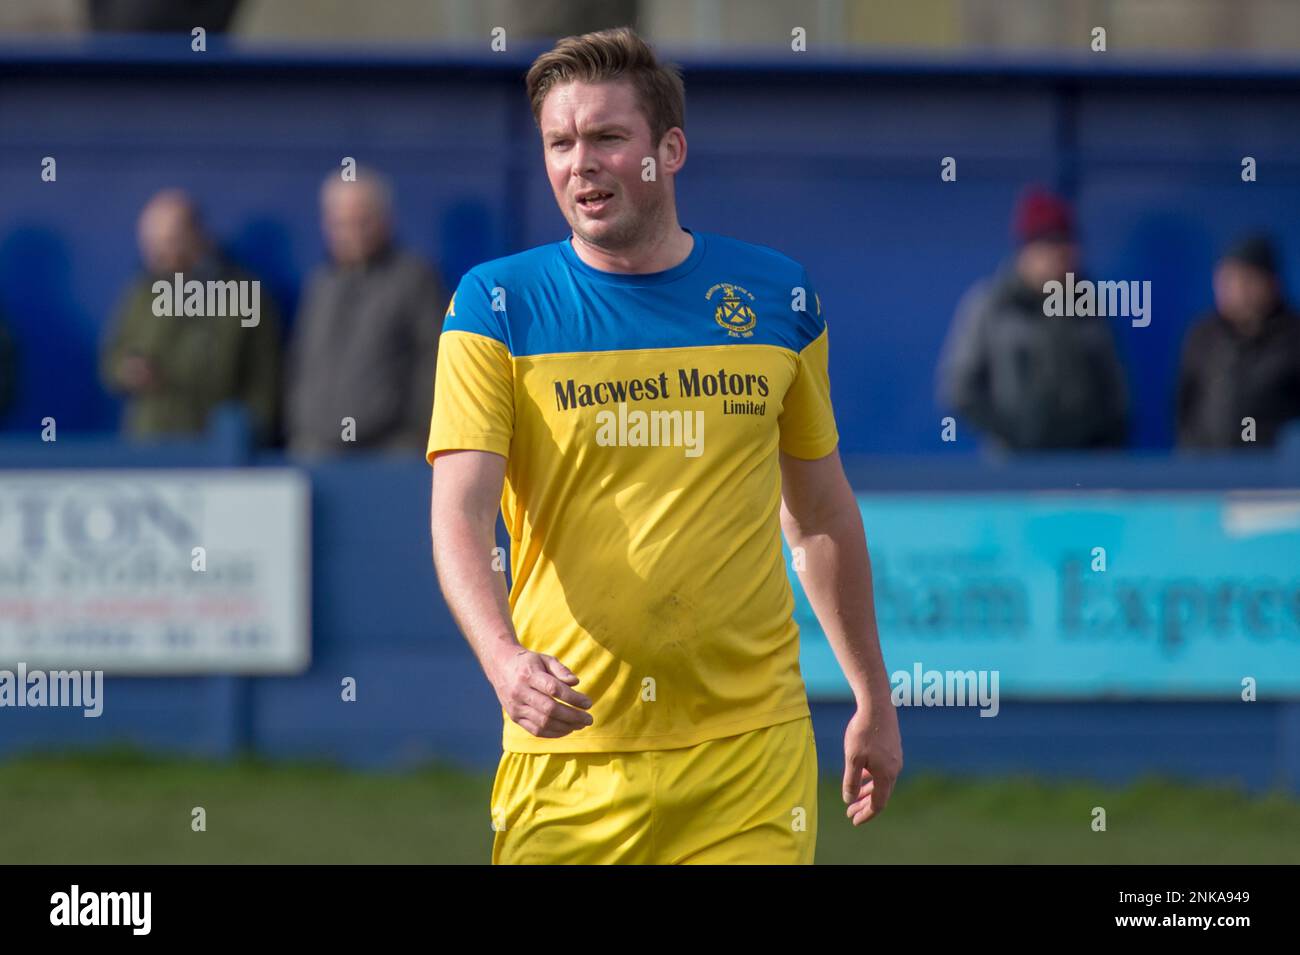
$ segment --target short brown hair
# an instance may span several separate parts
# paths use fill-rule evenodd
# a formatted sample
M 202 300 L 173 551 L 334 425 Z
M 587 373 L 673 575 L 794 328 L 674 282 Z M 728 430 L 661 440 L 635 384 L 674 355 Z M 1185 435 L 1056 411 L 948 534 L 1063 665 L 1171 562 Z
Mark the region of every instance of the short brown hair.
M 600 82 L 624 79 L 631 83 L 650 128 L 653 143 L 657 146 L 668 129 L 684 126 L 684 86 L 679 69 L 672 64 L 660 63 L 651 47 L 628 26 L 561 39 L 552 50 L 537 57 L 527 73 L 526 86 L 535 121 L 539 121 L 543 102 L 553 86 L 573 81 Z

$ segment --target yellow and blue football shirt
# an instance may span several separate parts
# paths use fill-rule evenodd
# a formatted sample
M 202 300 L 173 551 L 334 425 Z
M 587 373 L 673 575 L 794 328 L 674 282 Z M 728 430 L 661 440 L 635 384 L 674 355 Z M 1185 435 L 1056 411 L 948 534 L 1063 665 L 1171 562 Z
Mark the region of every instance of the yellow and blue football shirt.
M 440 339 L 427 460 L 450 449 L 480 449 L 507 457 L 502 513 L 511 538 L 509 603 L 518 640 L 531 651 L 554 656 L 581 678 L 577 688 L 592 698 L 593 724 L 558 739 L 537 738 L 505 718 L 502 748 L 514 752 L 612 752 L 678 748 L 799 718 L 809 712 L 798 660 L 798 630 L 781 548 L 779 451 L 810 460 L 832 453 L 838 440 L 829 391 L 827 333 L 817 296 L 800 264 L 772 250 L 715 234 L 689 231 L 695 244 L 685 261 L 653 274 L 608 273 L 582 262 L 568 239 L 479 265 L 465 275 L 451 300 Z

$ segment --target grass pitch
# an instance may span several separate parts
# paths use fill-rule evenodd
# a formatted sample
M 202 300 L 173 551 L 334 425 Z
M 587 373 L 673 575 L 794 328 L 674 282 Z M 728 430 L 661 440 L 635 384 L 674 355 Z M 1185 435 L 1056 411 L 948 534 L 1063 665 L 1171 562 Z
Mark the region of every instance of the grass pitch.
M 188 863 L 487 863 L 492 839 L 488 807 L 492 775 L 437 766 L 404 773 L 363 773 L 322 764 L 200 761 L 110 752 L 59 756 L 29 756 L 0 763 L 0 863 L 97 864 Z M 858 830 L 847 823 L 834 776 L 823 767 L 817 863 L 1300 863 L 1300 799 L 1280 793 L 1254 798 L 1232 789 L 1197 787 L 1155 778 L 1122 789 L 1081 782 L 1056 784 L 1030 778 L 983 780 L 905 774 L 886 813 Z M 1106 832 L 1092 831 L 1093 807 L 1106 809 Z M 194 807 L 206 810 L 206 832 L 190 828 Z

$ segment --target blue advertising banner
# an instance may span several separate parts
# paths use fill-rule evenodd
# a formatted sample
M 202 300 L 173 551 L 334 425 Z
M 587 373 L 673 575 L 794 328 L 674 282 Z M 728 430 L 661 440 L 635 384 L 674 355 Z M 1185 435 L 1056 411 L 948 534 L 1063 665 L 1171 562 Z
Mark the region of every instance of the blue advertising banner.
M 1236 698 L 1256 692 L 1259 699 L 1300 696 L 1300 492 L 1194 493 L 1073 493 L 1019 494 L 882 494 L 858 495 L 872 560 L 876 610 L 885 659 L 895 690 L 910 691 L 923 675 L 957 671 L 991 673 L 1001 694 L 1023 697 L 1163 697 Z M 796 576 L 792 574 L 802 644 L 801 665 L 810 696 L 833 699 L 849 695 L 848 686 Z M 795 567 L 801 555 L 786 554 Z

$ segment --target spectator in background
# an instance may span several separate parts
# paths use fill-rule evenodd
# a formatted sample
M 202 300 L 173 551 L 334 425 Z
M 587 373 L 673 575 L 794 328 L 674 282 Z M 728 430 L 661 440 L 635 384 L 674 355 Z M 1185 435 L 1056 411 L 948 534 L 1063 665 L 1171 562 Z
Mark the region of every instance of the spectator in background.
M 189 0 L 185 3 L 178 3 L 173 0 L 87 0 L 89 26 L 94 32 L 141 33 L 152 32 L 189 34 L 196 27 L 201 27 L 210 34 L 226 32 L 230 26 L 241 0 Z
M 1288 307 L 1282 292 L 1275 247 L 1267 235 L 1253 235 L 1242 240 L 1217 263 L 1213 278 L 1215 308 L 1190 330 L 1184 342 L 1176 400 L 1178 443 L 1183 448 L 1218 449 L 1252 447 L 1243 435 L 1247 433 L 1245 418 L 1254 418 L 1254 446 L 1273 447 L 1283 424 L 1300 417 L 1300 317 Z
M 1023 192 L 1012 219 L 1017 250 L 998 273 L 969 290 L 960 303 L 941 358 L 939 372 L 941 401 L 987 434 L 993 444 L 1009 450 L 1055 450 L 1118 447 L 1125 441 L 1127 389 L 1109 326 L 1103 318 L 1051 317 L 1044 313 L 1045 284 L 1077 270 L 1079 255 L 1072 210 L 1065 200 L 1036 186 Z
M 246 407 L 257 441 L 266 442 L 273 436 L 279 389 L 279 321 L 273 302 L 257 287 L 258 315 L 255 324 L 248 324 L 225 303 L 218 314 L 205 315 L 156 314 L 154 283 L 161 280 L 173 285 L 178 272 L 182 282 L 247 282 L 245 294 L 253 294 L 252 278 L 226 259 L 207 236 L 191 199 L 180 190 L 168 189 L 153 196 L 144 207 L 138 222 L 138 241 L 146 273 L 129 287 L 118 308 L 101 356 L 101 376 L 108 390 L 127 396 L 125 434 L 136 439 L 201 434 L 214 407 L 230 400 Z
M 415 255 L 401 249 L 393 238 L 391 192 L 386 180 L 370 170 L 359 169 L 355 181 L 343 181 L 336 173 L 325 180 L 321 193 L 323 229 L 330 258 L 311 276 L 299 311 L 291 348 L 288 405 L 289 446 L 293 452 L 316 455 L 342 452 L 349 448 L 423 450 L 427 441 L 438 341 L 448 296 L 437 273 Z

